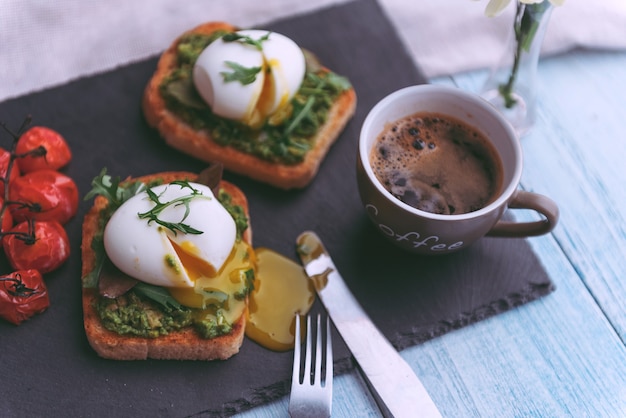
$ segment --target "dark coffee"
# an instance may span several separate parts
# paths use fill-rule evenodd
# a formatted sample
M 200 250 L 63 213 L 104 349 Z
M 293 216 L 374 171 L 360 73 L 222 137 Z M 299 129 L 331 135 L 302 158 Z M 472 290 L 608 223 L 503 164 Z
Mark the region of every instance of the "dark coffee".
M 421 210 L 438 214 L 462 214 L 478 210 L 495 200 L 501 189 L 502 177 L 502 164 L 494 147 L 480 131 L 465 123 L 452 117 L 436 113 L 420 112 L 388 124 L 378 137 L 370 155 L 370 163 L 377 178 L 394 196 L 409 205 Z

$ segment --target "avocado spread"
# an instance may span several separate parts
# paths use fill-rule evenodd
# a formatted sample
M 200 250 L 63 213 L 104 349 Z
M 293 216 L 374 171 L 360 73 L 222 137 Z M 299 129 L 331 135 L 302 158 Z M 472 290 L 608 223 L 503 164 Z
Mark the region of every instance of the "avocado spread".
M 174 306 L 166 305 L 161 305 L 135 291 L 131 290 L 122 296 L 112 299 L 102 297 L 98 299 L 96 308 L 104 327 L 121 335 L 129 335 L 149 338 L 153 338 L 169 334 L 169 332 L 180 330 L 191 325 L 202 338 L 212 338 L 230 333 L 232 327 L 225 318 L 224 313 L 222 309 L 212 305 L 203 310 L 188 308 L 181 305 Z
M 202 51 L 212 42 L 225 34 L 225 32 L 217 32 L 211 35 L 191 34 L 183 36 L 179 42 L 177 51 L 178 65 L 165 77 L 160 86 L 160 91 L 168 109 L 197 130 L 206 129 L 214 141 L 221 145 L 228 146 L 271 162 L 291 165 L 302 162 L 307 152 L 314 147 L 313 139 L 320 126 L 325 123 L 330 108 L 337 97 L 351 86 L 347 79 L 334 73 L 323 69 L 309 52 L 304 51 L 307 63 L 306 73 L 302 85 L 286 109 L 289 114 L 278 123 L 270 117 L 261 128 L 256 130 L 242 123 L 216 116 L 202 99 L 195 88 L 192 77 L 193 65 Z
M 217 291 L 214 299 L 203 309 L 191 308 L 181 305 L 171 296 L 166 288 L 139 282 L 130 290 L 121 296 L 114 298 L 99 297 L 95 306 L 102 323 L 106 328 L 119 334 L 151 338 L 157 337 L 191 326 L 202 338 L 212 338 L 230 333 L 232 325 L 228 320 L 228 309 L 244 300 L 253 289 L 255 275 L 253 269 L 246 269 L 230 279 L 237 281 L 237 289 L 231 296 Z M 95 193 L 100 194 L 109 199 L 109 205 L 100 212 L 99 229 L 91 242 L 96 258 L 96 266 L 92 272 L 83 278 L 83 287 L 97 288 L 99 272 L 106 257 L 103 242 L 104 227 L 116 209 L 139 190 L 138 182 L 121 184 L 118 180 L 112 180 L 104 170 L 93 180 L 94 190 L 86 195 L 86 199 Z M 217 198 L 235 220 L 238 241 L 248 226 L 248 222 L 242 207 L 232 203 L 232 197 L 220 188 Z M 148 188 L 162 183 L 162 181 L 154 181 Z

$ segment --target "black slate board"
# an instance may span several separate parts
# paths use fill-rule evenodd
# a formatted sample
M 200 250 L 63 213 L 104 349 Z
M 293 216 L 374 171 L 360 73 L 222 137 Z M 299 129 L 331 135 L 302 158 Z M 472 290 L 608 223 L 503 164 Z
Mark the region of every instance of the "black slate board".
M 316 53 L 327 66 L 351 78 L 359 98 L 356 115 L 327 157 L 315 181 L 305 190 L 285 192 L 227 173 L 226 178 L 240 186 L 249 198 L 256 247 L 269 247 L 296 260 L 293 241 L 302 230 L 312 229 L 320 235 L 354 294 L 379 327 L 399 350 L 535 299 L 552 291 L 554 287 L 525 240 L 484 239 L 461 253 L 433 258 L 418 257 L 397 252 L 376 232 L 361 209 L 355 179 L 356 149 L 360 126 L 370 108 L 385 95 L 399 88 L 425 82 L 406 52 L 391 24 L 375 0 L 360 0 L 269 24 L 264 27 L 286 34 Z M 273 353 L 246 339 L 240 353 L 226 362 L 137 361 L 119 362 L 101 359 L 91 350 L 84 336 L 80 298 L 80 223 L 91 202 L 82 202 L 78 216 L 67 225 L 73 251 L 71 259 L 59 270 L 47 276 L 52 305 L 48 311 L 17 327 L 0 321 L 0 379 L 4 393 L 0 400 L 0 417 L 43 416 L 226 416 L 288 394 L 292 352 Z M 0 104 L 0 120 L 17 129 L 26 114 L 33 114 L 35 124 L 50 126 L 65 135 L 75 155 L 66 172 L 76 180 L 82 195 L 89 190 L 90 181 L 105 166 L 112 175 L 133 176 L 168 170 L 201 170 L 205 164 L 167 148 L 141 117 L 140 104 L 141 93 L 157 62 L 154 58 Z M 335 334 L 336 373 L 342 373 L 354 367 L 347 348 Z M 3 133 L 0 141 L 10 141 Z

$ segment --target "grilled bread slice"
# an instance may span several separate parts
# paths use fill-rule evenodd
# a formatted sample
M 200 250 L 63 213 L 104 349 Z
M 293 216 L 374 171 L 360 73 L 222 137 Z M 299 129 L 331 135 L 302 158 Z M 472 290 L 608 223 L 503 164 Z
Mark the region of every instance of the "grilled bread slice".
M 204 34 L 209 35 L 218 31 L 232 32 L 239 29 L 225 22 L 210 22 L 201 25 L 180 36 L 172 44 L 161 56 L 154 74 L 145 88 L 142 104 L 144 114 L 148 124 L 157 130 L 168 145 L 194 157 L 208 162 L 219 161 L 228 170 L 283 189 L 302 188 L 308 185 L 316 175 L 325 156 L 355 112 L 357 98 L 353 87 L 346 88 L 336 96 L 329 110 L 324 123 L 319 126 L 311 141 L 311 148 L 300 162 L 294 163 L 270 161 L 227 145 L 220 145 L 214 139 L 208 129 L 196 129 L 169 109 L 160 91 L 160 87 L 163 81 L 178 65 L 177 51 L 180 40 L 185 36 L 191 34 Z M 320 66 L 319 71 L 329 73 L 328 69 Z
M 87 338 L 91 346 L 101 357 L 118 360 L 166 359 L 189 360 L 224 360 L 238 353 L 243 341 L 246 321 L 247 306 L 242 315 L 233 323 L 230 333 L 213 338 L 203 338 L 189 327 L 166 335 L 150 338 L 122 335 L 104 328 L 96 307 L 97 300 L 101 297 L 97 288 L 85 287 L 83 282 L 82 297 L 84 325 Z M 109 203 L 105 197 L 98 196 L 84 219 L 82 233 L 82 280 L 95 268 L 96 256 L 92 246 L 92 240 L 100 232 L 99 220 L 101 211 Z M 136 179 L 146 183 L 157 178 L 167 184 L 175 180 L 196 181 L 198 174 L 183 172 L 167 172 L 143 177 Z M 241 190 L 232 183 L 221 181 L 219 187 L 231 196 L 233 204 L 241 206 L 249 220 L 247 199 Z M 252 235 L 249 225 L 241 237 L 251 245 Z

